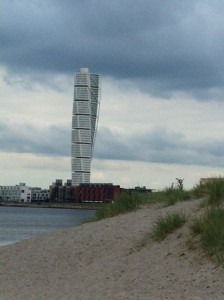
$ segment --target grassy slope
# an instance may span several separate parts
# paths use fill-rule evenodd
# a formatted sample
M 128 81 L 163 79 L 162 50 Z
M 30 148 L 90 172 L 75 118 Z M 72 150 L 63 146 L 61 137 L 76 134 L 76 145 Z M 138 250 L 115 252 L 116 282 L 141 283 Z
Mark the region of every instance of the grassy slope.
M 188 243 L 191 249 L 195 248 L 199 245 L 208 255 L 216 259 L 221 263 L 224 263 L 224 208 L 221 207 L 224 202 L 224 178 L 217 178 L 204 185 L 196 185 L 193 190 L 188 191 L 176 188 L 167 188 L 162 191 L 150 194 L 130 193 L 123 193 L 118 196 L 114 203 L 103 205 L 96 212 L 95 216 L 87 221 L 95 221 L 111 217 L 138 209 L 142 204 L 159 203 L 165 206 L 173 205 L 178 202 L 198 198 L 204 196 L 206 199 L 204 203 L 206 207 L 206 211 L 202 217 L 196 218 L 189 224 L 192 234 L 189 238 Z M 172 213 L 158 218 L 154 225 L 154 229 L 150 234 L 153 239 L 159 241 L 167 237 L 167 235 L 183 225 L 187 220 L 183 214 Z

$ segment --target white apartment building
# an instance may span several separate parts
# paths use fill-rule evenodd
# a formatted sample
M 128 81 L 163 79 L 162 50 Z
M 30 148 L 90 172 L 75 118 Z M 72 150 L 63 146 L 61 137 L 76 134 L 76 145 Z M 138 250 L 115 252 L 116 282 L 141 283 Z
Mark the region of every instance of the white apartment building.
M 20 183 L 19 185 L 11 186 L 0 186 L 0 199 L 3 201 L 7 201 L 24 202 L 31 202 L 31 188 L 25 185 L 27 184 L 24 183 Z
M 27 184 L 23 183 L 20 183 L 20 193 L 21 191 L 20 198 L 20 202 L 31 202 L 31 188 L 25 185 Z
M 49 199 L 49 191 L 46 189 L 42 189 L 38 187 L 30 187 L 25 185 L 27 184 L 23 183 L 18 184 L 20 185 L 8 186 L 0 186 L 0 201 L 24 202 L 34 202 L 45 201 Z

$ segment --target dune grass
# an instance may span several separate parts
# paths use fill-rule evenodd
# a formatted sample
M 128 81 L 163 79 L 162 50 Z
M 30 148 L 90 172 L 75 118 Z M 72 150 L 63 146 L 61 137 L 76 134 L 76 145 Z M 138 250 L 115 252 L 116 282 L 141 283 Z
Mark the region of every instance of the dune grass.
M 207 212 L 203 221 L 203 227 L 201 235 L 201 240 L 202 246 L 205 250 L 210 256 L 214 256 L 217 260 L 222 261 L 224 261 L 224 209 L 219 207 L 215 207 L 217 208 L 213 208 Z
M 183 201 L 187 200 L 192 199 L 193 195 L 191 190 L 189 191 L 185 190 L 181 190 L 177 188 L 165 188 L 165 189 L 159 192 L 152 193 L 149 197 L 149 201 L 154 202 L 159 202 L 164 203 L 165 206 L 168 206 L 176 204 L 179 201 Z
M 190 227 L 191 231 L 194 237 L 195 236 L 196 236 L 202 233 L 203 229 L 203 222 L 201 217 L 196 219 L 195 219 L 191 222 Z
M 131 211 L 136 210 L 139 205 L 141 201 L 139 195 L 137 194 L 133 194 L 123 193 L 119 195 L 115 199 L 114 203 L 106 204 L 108 205 L 103 204 L 96 212 L 96 218 L 97 220 L 109 217 L 112 217 L 119 214 Z
M 213 206 L 207 210 L 203 217 L 199 219 L 194 220 L 190 227 L 193 235 L 200 235 L 200 242 L 201 246 L 205 251 L 208 255 L 214 258 L 219 262 L 224 263 L 224 208 L 218 207 Z
M 137 192 L 123 192 L 116 197 L 113 203 L 102 204 L 96 211 L 95 215 L 93 218 L 83 221 L 86 222 L 95 221 L 111 217 L 138 209 L 143 203 L 153 203 L 157 202 L 162 203 L 166 206 L 175 204 L 179 201 L 204 197 L 208 198 L 205 204 L 207 208 L 206 212 L 203 216 L 196 218 L 191 222 L 190 227 L 192 234 L 188 241 L 188 245 L 189 249 L 195 249 L 200 245 L 208 255 L 214 258 L 224 264 L 224 208 L 222 208 L 222 203 L 224 203 L 224 179 L 222 178 L 210 179 L 207 184 L 198 184 L 193 189 L 188 191 L 172 187 L 170 188 L 166 188 L 162 191 L 145 194 Z M 186 221 L 185 215 L 181 213 L 171 213 L 163 217 L 159 217 L 155 223 L 150 237 L 157 241 L 161 241 L 166 238 L 166 236 L 182 226 Z
M 147 202 L 148 197 L 139 193 L 135 193 L 122 192 L 122 193 L 117 195 L 113 203 L 109 203 L 101 204 L 97 210 L 96 209 L 95 215 L 94 217 L 87 219 L 84 220 L 84 223 L 103 219 L 112 217 L 117 215 L 136 210 L 142 204 L 146 202 Z
M 96 211 L 95 216 L 90 218 L 84 219 L 82 223 L 85 223 L 99 220 L 111 217 L 138 209 L 142 204 L 151 203 L 155 203 L 157 202 L 162 203 L 166 206 L 173 205 L 179 201 L 187 200 L 192 198 L 192 191 L 181 190 L 177 188 L 165 188 L 164 190 L 157 192 L 148 193 L 130 192 L 123 192 L 117 195 L 113 203 L 107 203 L 100 205 Z
M 219 205 L 223 200 L 224 202 L 224 178 L 219 177 L 219 178 L 210 179 L 206 184 L 199 184 L 195 186 L 193 190 L 193 194 L 197 197 L 207 196 L 207 204 L 212 205 Z
M 207 206 L 206 212 L 199 218 L 195 218 L 190 225 L 190 227 L 193 237 L 199 237 L 199 243 L 202 248 L 208 255 L 223 264 L 224 264 L 224 209 L 222 205 L 224 201 L 224 179 L 220 177 L 209 180 L 206 184 L 201 184 L 197 185 L 194 189 L 194 193 L 198 195 L 202 195 L 206 196 L 207 201 L 203 204 Z
M 154 240 L 159 241 L 161 241 L 166 238 L 167 235 L 171 233 L 175 230 L 179 228 L 186 222 L 186 218 L 184 214 L 180 213 L 171 213 L 169 214 L 168 214 L 164 217 L 159 217 L 155 223 L 154 224 L 153 232 L 152 232 L 151 236 Z
M 195 198 L 196 197 L 200 197 L 206 193 L 208 196 L 209 192 L 211 201 L 212 202 L 218 201 L 213 199 L 219 199 L 223 197 L 223 192 L 221 183 L 214 183 L 215 187 L 211 193 L 210 194 L 211 186 L 204 186 L 198 185 L 192 190 L 188 191 L 182 188 L 174 187 L 166 188 L 162 191 L 150 193 L 128 192 L 129 191 L 123 192 L 116 197 L 113 203 L 109 203 L 103 204 L 97 209 L 94 217 L 90 219 L 84 220 L 84 222 L 90 221 L 94 221 L 115 216 L 116 215 L 132 211 L 138 209 L 141 204 L 148 203 L 153 203 L 157 202 L 162 203 L 166 206 L 173 205 L 179 201 L 183 201 Z
M 83 220 L 83 223 L 100 220 L 111 217 L 138 209 L 140 205 L 148 203 L 152 203 L 159 202 L 164 203 L 164 206 L 174 205 L 176 202 L 186 200 L 192 198 L 192 193 L 184 190 L 180 190 L 176 188 L 167 188 L 162 191 L 150 193 L 128 192 L 123 192 L 117 195 L 113 203 L 107 203 L 100 205 L 96 211 L 95 216 L 91 218 Z
M 216 205 L 216 204 L 220 204 L 224 199 L 224 179 L 222 178 L 218 178 L 220 179 L 215 179 L 213 180 L 207 185 L 209 197 L 209 204 Z

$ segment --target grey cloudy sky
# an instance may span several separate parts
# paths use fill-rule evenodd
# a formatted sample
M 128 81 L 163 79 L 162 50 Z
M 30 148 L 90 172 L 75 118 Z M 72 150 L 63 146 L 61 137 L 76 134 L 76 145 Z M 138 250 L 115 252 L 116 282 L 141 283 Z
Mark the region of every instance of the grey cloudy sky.
M 127 186 L 141 184 L 157 188 L 167 185 L 179 176 L 186 179 L 186 184 L 190 186 L 201 177 L 215 174 L 219 175 L 223 174 L 224 160 L 223 150 L 224 146 L 224 58 L 224 3 L 220 0 L 190 0 L 186 1 L 172 0 L 113 1 L 93 0 L 72 1 L 42 0 L 2 0 L 0 5 L 1 67 L 0 71 L 2 91 L 1 152 L 5 176 L 0 184 L 14 184 L 24 180 L 33 185 L 48 185 L 57 177 L 65 179 L 70 176 L 70 136 L 73 89 L 73 75 L 81 67 L 88 67 L 92 72 L 102 74 L 102 99 L 99 125 L 94 154 L 92 181 L 112 182 Z

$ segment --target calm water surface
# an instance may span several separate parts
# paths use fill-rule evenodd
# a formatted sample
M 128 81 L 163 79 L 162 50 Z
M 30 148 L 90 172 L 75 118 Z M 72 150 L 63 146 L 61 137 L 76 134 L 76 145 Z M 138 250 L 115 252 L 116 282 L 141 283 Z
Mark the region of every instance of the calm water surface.
M 0 206 L 0 246 L 5 245 L 33 237 L 46 235 L 52 232 L 56 232 L 65 228 L 76 226 L 80 224 L 83 218 L 90 217 L 94 215 L 94 210 L 70 209 L 62 209 L 42 208 L 8 207 L 4 207 Z

